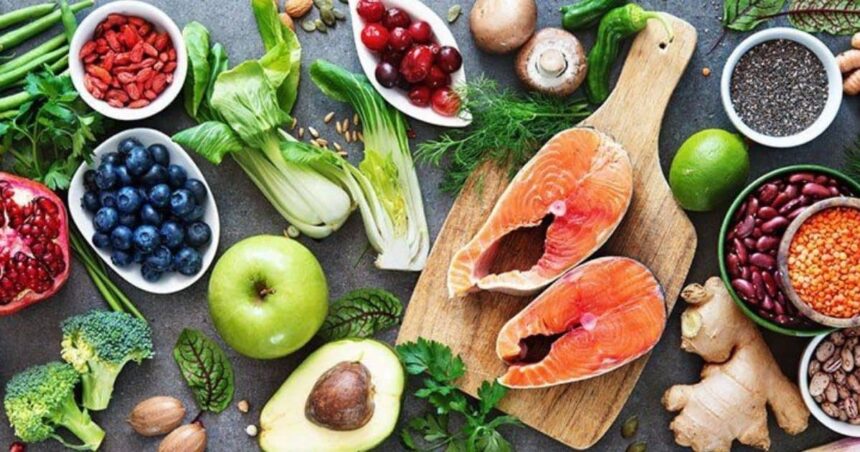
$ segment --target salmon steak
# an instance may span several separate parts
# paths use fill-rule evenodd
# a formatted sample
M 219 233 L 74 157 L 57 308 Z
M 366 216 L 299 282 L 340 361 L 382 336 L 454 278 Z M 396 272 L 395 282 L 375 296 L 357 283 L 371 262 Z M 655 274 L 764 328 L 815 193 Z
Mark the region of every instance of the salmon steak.
M 496 347 L 497 355 L 510 366 L 498 382 L 511 388 L 540 388 L 592 378 L 616 369 L 646 354 L 657 344 L 664 330 L 667 318 L 664 292 L 654 275 L 642 264 L 632 259 L 621 257 L 605 257 L 585 263 L 566 274 L 502 327 L 497 339 Z
M 633 191 L 633 170 L 627 151 L 609 137 L 591 128 L 572 128 L 557 134 L 521 169 L 501 196 L 484 224 L 470 242 L 454 255 L 448 273 L 448 291 L 451 298 L 480 290 L 496 291 L 516 295 L 526 295 L 535 293 L 590 256 L 606 242 L 621 222 L 630 205 Z M 521 230 L 544 227 L 545 237 L 535 240 L 533 248 L 543 254 L 519 268 L 494 270 L 494 263 L 502 253 L 517 253 L 512 247 L 503 245 L 503 239 Z M 513 256 L 514 259 L 524 260 L 526 256 Z

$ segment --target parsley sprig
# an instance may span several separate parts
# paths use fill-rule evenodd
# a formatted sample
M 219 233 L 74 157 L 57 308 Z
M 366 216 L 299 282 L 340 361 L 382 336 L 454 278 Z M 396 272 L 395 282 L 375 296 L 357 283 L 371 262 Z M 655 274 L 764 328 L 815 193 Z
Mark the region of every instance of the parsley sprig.
M 450 348 L 435 341 L 420 338 L 416 341 L 397 346 L 397 352 L 409 375 L 423 376 L 423 387 L 416 392 L 415 396 L 426 400 L 435 410 L 410 420 L 401 433 L 402 442 L 408 449 L 426 451 L 443 449 L 447 452 L 506 452 L 514 449 L 497 429 L 505 425 L 521 426 L 515 417 L 507 415 L 492 417 L 491 412 L 507 393 L 507 388 L 496 382 L 483 382 L 479 389 L 477 406 L 455 387 L 455 382 L 465 374 L 466 366 L 460 356 L 454 356 Z M 449 418 L 451 414 L 461 414 L 465 419 L 453 430 Z M 421 444 L 415 434 L 420 436 Z

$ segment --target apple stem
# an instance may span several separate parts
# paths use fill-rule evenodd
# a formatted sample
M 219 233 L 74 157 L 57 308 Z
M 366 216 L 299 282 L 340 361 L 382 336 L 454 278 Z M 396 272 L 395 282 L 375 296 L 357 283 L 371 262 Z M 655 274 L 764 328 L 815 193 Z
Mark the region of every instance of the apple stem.
M 260 298 L 266 298 L 266 297 L 275 293 L 275 290 L 272 288 L 264 288 L 260 289 L 259 294 Z

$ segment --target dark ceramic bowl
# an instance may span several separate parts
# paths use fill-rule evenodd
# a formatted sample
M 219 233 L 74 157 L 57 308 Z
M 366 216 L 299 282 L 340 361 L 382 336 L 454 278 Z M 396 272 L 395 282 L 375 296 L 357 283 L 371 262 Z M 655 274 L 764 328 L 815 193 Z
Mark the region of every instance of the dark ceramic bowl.
M 855 195 L 860 195 L 860 184 L 839 171 L 823 166 L 803 164 L 784 167 L 770 172 L 762 176 L 746 187 L 734 200 L 724 218 L 720 232 L 718 246 L 718 258 L 720 267 L 721 277 L 730 294 L 737 305 L 749 318 L 759 325 L 771 331 L 790 336 L 807 337 L 815 336 L 832 331 L 832 328 L 821 325 L 805 328 L 795 328 L 783 326 L 761 316 L 748 307 L 746 303 L 741 299 L 732 286 L 726 263 L 725 242 L 735 213 L 751 193 L 770 180 L 788 174 L 799 172 L 813 172 L 827 175 L 837 179 L 843 183 L 853 191 Z

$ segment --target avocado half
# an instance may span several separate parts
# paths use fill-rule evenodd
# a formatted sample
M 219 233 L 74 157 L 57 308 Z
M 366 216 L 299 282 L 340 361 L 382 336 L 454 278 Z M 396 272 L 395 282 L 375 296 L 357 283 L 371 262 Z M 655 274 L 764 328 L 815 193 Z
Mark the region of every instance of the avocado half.
M 347 452 L 369 450 L 385 440 L 395 429 L 400 410 L 405 378 L 405 372 L 394 350 L 386 344 L 370 339 L 346 339 L 324 345 L 308 357 L 289 377 L 263 408 L 260 420 L 261 431 L 259 439 L 261 449 L 272 452 L 286 451 Z

